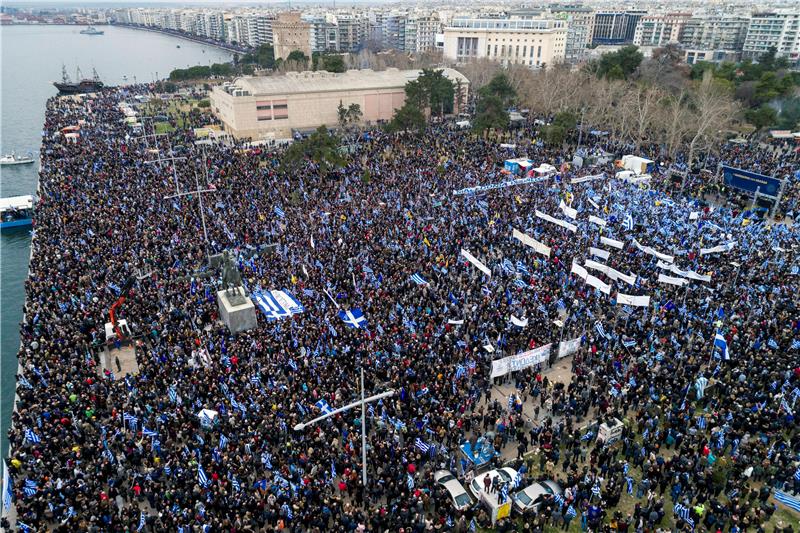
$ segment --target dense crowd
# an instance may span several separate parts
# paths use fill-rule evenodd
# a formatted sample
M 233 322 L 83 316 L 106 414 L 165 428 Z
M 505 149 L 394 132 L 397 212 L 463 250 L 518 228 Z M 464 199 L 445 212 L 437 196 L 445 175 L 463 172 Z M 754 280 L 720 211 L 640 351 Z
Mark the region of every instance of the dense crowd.
M 345 166 L 323 176 L 310 160 L 301 172 L 285 172 L 278 152 L 235 144 L 197 145 L 189 127 L 145 142 L 126 123 L 118 105 L 144 86 L 84 99 L 49 100 L 42 144 L 42 170 L 24 323 L 9 465 L 18 529 L 74 531 L 465 531 L 492 525 L 481 503 L 459 512 L 432 476 L 439 467 L 473 475 L 458 446 L 487 432 L 501 460 L 522 471 L 521 487 L 541 478 L 556 480 L 565 492 L 533 512 L 500 520 L 496 528 L 542 532 L 546 525 L 597 530 L 646 531 L 671 527 L 717 531 L 760 531 L 776 511 L 772 489 L 798 492 L 800 439 L 793 413 L 800 395 L 797 229 L 765 223 L 746 212 L 665 193 L 667 177 L 658 169 L 648 186 L 606 178 L 572 184 L 572 178 L 613 171 L 611 165 L 572 171 L 561 166 L 573 151 L 520 140 L 515 148 L 440 127 L 415 137 L 372 132 L 349 140 L 355 146 Z M 206 257 L 232 249 L 249 292 L 284 288 L 301 302 L 302 313 L 270 322 L 259 314 L 257 328 L 234 336 L 219 321 L 216 297 L 220 277 Z M 137 280 L 117 315 L 130 326 L 139 372 L 128 376 L 100 366 L 109 311 L 130 276 Z M 362 484 L 360 408 L 295 432 L 295 425 L 360 398 L 359 373 L 364 368 L 367 395 L 393 388 L 395 396 L 370 405 L 366 421 L 368 486 Z M 508 180 L 502 161 L 523 155 L 563 171 L 537 183 L 456 196 L 454 190 Z M 554 343 L 551 360 L 492 380 L 491 360 Z M 566 384 L 547 377 L 561 342 L 581 338 L 580 347 L 569 358 L 573 372 Z M 633 284 L 592 271 L 611 291 L 591 286 L 574 269 L 592 259 L 634 278 Z M 616 418 L 626 422 L 621 441 L 609 446 L 594 442 L 598 421 Z M 549 255 L 538 254 L 511 236 L 515 228 L 551 248 Z M 365 327 L 349 327 L 338 315 L 339 309 L 363 312 Z M 651 297 L 647 307 L 616 304 L 619 294 Z M 197 186 L 205 189 L 203 222 L 197 195 L 165 198 Z M 492 270 L 487 276 L 459 255 L 466 249 Z M 537 210 L 578 226 L 574 232 L 536 216 Z M 637 499 L 632 513 L 616 509 L 623 495 Z M 513 383 L 519 405 L 496 393 Z M 155 154 L 187 158 L 176 162 L 148 163 Z M 61 129 L 79 125 L 81 135 L 72 143 Z M 606 142 L 588 148 L 616 153 L 618 147 Z M 181 123 L 201 125 L 199 115 L 185 115 Z M 197 416 L 202 408 L 220 413 L 212 420 Z M 663 283 L 659 273 L 688 282 Z M 711 281 L 687 278 L 688 271 Z

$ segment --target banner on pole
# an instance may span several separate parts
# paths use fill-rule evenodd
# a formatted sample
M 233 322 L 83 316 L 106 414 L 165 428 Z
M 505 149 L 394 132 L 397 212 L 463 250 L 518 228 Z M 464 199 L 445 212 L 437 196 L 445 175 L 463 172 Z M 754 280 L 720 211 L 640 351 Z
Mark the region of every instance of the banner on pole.
M 623 247 L 623 242 L 612 239 L 605 237 L 601 237 L 601 243 L 618 249 L 622 249 Z
M 605 227 L 608 223 L 603 219 L 593 215 L 589 215 L 589 222 L 593 223 L 602 227 Z
M 491 272 L 489 268 L 470 253 L 462 248 L 461 255 L 467 259 L 471 263 L 476 267 L 487 275 L 491 277 Z
M 565 228 L 573 232 L 573 233 L 577 231 L 577 226 L 575 225 L 553 217 L 536 209 L 535 214 L 537 217 L 555 224 Z
M 566 204 L 562 199 L 559 205 L 559 209 L 567 216 L 573 220 L 577 218 L 577 209 L 572 208 L 566 205 Z
M 686 279 L 682 278 L 667 276 L 663 274 L 659 274 L 658 279 L 659 282 L 678 286 L 682 286 L 689 283 Z
M 650 296 L 637 296 L 629 295 L 621 293 L 617 293 L 617 297 L 616 300 L 618 305 L 628 305 L 642 307 L 648 307 L 650 302 Z
M 594 256 L 599 257 L 605 260 L 609 259 L 610 253 L 611 252 L 593 247 L 590 247 L 590 254 Z
M 558 359 L 560 359 L 578 351 L 579 347 L 580 348 L 582 337 L 578 337 L 571 340 L 563 341 L 559 343 L 558 355 Z

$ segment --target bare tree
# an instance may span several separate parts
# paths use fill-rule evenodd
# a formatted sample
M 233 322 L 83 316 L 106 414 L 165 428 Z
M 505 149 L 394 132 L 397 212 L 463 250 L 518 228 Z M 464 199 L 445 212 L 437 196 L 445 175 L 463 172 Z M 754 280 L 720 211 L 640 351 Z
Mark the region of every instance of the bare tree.
M 503 67 L 498 62 L 485 58 L 481 58 L 467 63 L 458 67 L 458 70 L 470 81 L 470 90 L 474 95 L 482 87 L 486 85 Z
M 691 167 L 695 155 L 698 151 L 711 149 L 724 136 L 724 130 L 729 128 L 739 110 L 739 106 L 733 99 L 728 88 L 713 79 L 711 71 L 706 71 L 702 81 L 691 91 L 691 110 L 695 118 L 690 135 L 687 165 Z
M 651 85 L 644 83 L 640 83 L 631 86 L 629 93 L 628 105 L 624 107 L 632 116 L 631 137 L 637 151 L 651 130 L 658 108 L 658 104 L 664 95 L 661 90 Z
M 687 104 L 689 98 L 688 91 L 684 89 L 675 94 L 668 94 L 662 100 L 657 121 L 662 125 L 662 133 L 663 143 L 668 157 L 674 158 L 678 151 L 683 145 L 689 132 L 693 129 L 694 116 Z

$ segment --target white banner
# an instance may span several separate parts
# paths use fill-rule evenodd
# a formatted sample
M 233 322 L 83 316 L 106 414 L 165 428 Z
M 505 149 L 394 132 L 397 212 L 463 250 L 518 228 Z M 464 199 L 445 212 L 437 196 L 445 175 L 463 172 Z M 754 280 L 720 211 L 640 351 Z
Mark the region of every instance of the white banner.
M 637 276 L 633 274 L 626 275 L 610 267 L 608 269 L 607 275 L 614 280 L 617 281 L 621 280 L 632 286 L 635 285 Z
M 610 252 L 608 251 L 592 247 L 590 247 L 590 254 L 594 256 L 599 257 L 605 260 L 609 259 Z
M 700 248 L 700 255 L 705 255 L 713 253 L 728 252 L 732 250 L 736 246 L 736 242 L 732 241 L 723 245 L 719 245 L 711 248 Z
M 471 263 L 476 267 L 487 275 L 491 277 L 491 272 L 489 268 L 467 251 L 463 249 L 461 251 L 461 255 L 467 259 Z
M 591 198 L 587 198 L 587 200 L 595 209 L 599 209 L 599 205 Z
M 659 252 L 649 246 L 643 246 L 634 239 L 634 245 L 640 250 L 657 258 L 669 263 L 674 263 L 674 257 Z
M 682 286 L 689 283 L 686 279 L 682 278 L 667 276 L 663 274 L 659 274 L 658 281 L 664 283 L 678 286 Z
M 607 272 L 608 267 L 604 264 L 588 259 L 587 259 L 584 264 L 585 267 L 604 273 L 608 273 Z
M 617 292 L 617 303 L 623 305 L 629 305 L 634 306 L 645 307 L 649 306 L 650 300 L 650 296 L 636 296 L 624 294 Z
M 600 242 L 601 240 L 601 243 L 618 249 L 622 249 L 623 247 L 623 242 L 612 239 L 605 237 L 601 237 Z
M 657 266 L 660 268 L 671 271 L 673 273 L 683 277 L 699 281 L 710 282 L 712 277 L 709 275 L 701 275 L 696 272 L 692 271 L 684 271 L 679 268 L 673 264 L 669 264 L 658 260 Z
M 536 209 L 535 214 L 538 218 L 551 222 L 567 229 L 570 231 L 575 232 L 577 231 L 577 226 L 575 225 L 553 217 Z
M 575 274 L 585 280 L 588 275 L 588 274 L 587 270 L 573 260 L 571 270 L 570 272 Z
M 562 198 L 558 208 L 567 216 L 573 220 L 577 218 L 577 209 L 572 208 L 566 205 Z
M 533 248 L 536 252 L 541 254 L 549 258 L 551 248 L 547 246 L 521 232 L 516 229 L 513 229 L 512 236 L 517 239 L 524 244 Z
M 605 173 L 600 173 L 602 174 L 592 175 L 586 176 L 573 178 L 570 180 L 571 184 L 575 184 L 582 183 L 605 178 Z
M 551 343 L 541 347 L 514 355 L 492 361 L 492 365 L 491 378 L 502 376 L 515 371 L 522 370 L 531 366 L 545 362 L 548 360 L 551 347 Z
M 692 271 L 688 271 L 686 274 L 686 277 L 692 279 L 699 281 L 710 282 L 711 280 L 711 276 L 709 275 L 701 275 L 696 272 Z
M 521 178 L 504 182 L 472 187 L 453 191 L 453 195 L 463 195 L 472 194 L 479 192 L 506 188 L 519 185 L 531 184 L 546 181 L 549 177 L 533 177 L 529 178 Z
M 610 294 L 610 285 L 608 285 L 603 282 L 598 278 L 592 275 L 588 275 L 585 279 L 586 283 L 591 286 L 596 288 L 602 292 L 607 295 Z
M 589 215 L 589 222 L 593 223 L 602 227 L 605 227 L 608 223 L 603 219 L 593 215 Z
M 571 340 L 559 342 L 558 359 L 560 359 L 578 351 L 579 347 L 580 348 L 582 337 L 578 337 Z
M 689 217 L 689 221 L 698 219 L 700 212 L 692 211 L 694 212 L 690 212 Z
M 515 326 L 522 327 L 526 327 L 528 324 L 528 319 L 526 318 L 520 319 L 513 315 L 511 317 L 511 321 Z

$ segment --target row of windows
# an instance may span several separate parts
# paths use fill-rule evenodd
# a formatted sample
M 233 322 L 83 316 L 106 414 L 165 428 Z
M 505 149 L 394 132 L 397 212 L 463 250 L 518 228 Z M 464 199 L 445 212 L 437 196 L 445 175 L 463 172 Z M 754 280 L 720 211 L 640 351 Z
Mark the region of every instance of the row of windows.
M 511 55 L 513 49 L 514 51 L 514 57 L 520 57 L 520 46 L 516 45 L 515 50 L 510 44 L 508 47 L 508 55 Z M 498 45 L 494 45 L 494 54 L 492 54 L 492 48 L 490 44 L 487 48 L 486 56 L 494 55 L 496 58 L 498 55 Z M 501 44 L 499 56 L 506 56 L 506 46 Z M 536 51 L 536 57 L 541 59 L 541 51 L 542 49 L 541 44 Z M 522 58 L 526 57 L 527 51 L 527 46 L 522 46 Z M 534 57 L 534 46 L 530 46 L 530 58 Z

